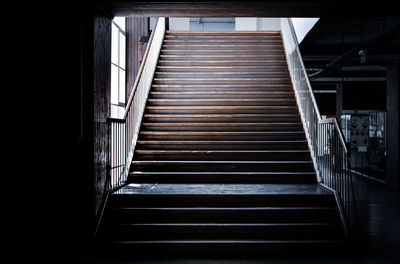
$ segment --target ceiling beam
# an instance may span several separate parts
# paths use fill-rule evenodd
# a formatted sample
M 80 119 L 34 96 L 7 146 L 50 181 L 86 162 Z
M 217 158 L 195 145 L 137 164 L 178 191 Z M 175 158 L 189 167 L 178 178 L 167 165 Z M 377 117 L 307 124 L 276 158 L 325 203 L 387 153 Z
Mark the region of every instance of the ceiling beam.
M 99 5 L 110 13 L 115 16 L 139 16 L 158 17 L 162 16 L 167 17 L 316 17 L 361 16 L 365 17 L 372 16 L 399 16 L 400 3 L 397 1 L 392 1 L 382 0 L 378 2 L 374 1 L 364 1 L 360 3 L 352 5 L 350 0 L 325 1 L 315 0 L 302 0 L 298 1 L 292 0 L 237 1 L 219 1 L 215 2 L 209 1 L 190 1 L 172 2 L 150 1 L 116 0 L 102 0 Z

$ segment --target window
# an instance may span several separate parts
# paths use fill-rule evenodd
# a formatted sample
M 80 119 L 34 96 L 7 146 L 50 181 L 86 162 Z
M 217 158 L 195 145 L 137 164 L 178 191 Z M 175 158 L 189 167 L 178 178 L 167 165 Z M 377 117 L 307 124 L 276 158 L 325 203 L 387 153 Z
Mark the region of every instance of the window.
M 125 94 L 126 86 L 125 82 L 126 76 L 126 40 L 125 21 L 125 17 L 115 17 L 112 22 L 112 27 L 111 32 L 112 36 L 111 43 L 111 109 L 112 113 L 119 110 L 123 109 L 125 106 Z

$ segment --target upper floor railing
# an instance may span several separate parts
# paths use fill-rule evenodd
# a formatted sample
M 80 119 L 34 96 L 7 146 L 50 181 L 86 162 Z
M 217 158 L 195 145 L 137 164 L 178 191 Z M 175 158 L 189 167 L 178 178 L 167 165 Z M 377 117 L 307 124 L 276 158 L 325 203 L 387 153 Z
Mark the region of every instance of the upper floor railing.
M 159 55 L 164 38 L 165 30 L 165 18 L 158 18 L 149 40 L 145 54 L 131 93 L 124 112 L 123 116 L 119 118 L 108 118 L 110 129 L 109 172 L 106 189 L 111 190 L 117 188 L 126 182 L 128 175 L 139 133 L 141 123 L 147 99 L 150 89 L 155 71 Z
M 281 18 L 281 30 L 284 48 L 293 86 L 303 125 L 311 153 L 315 169 L 317 174 L 318 182 L 328 188 L 333 190 L 338 200 L 342 206 L 343 211 L 341 211 L 346 229 L 348 230 L 348 221 L 353 221 L 353 216 L 354 212 L 351 203 L 352 185 L 350 167 L 349 154 L 343 134 L 339 126 L 336 118 L 323 119 L 320 114 L 304 64 L 300 52 L 296 35 L 290 18 Z

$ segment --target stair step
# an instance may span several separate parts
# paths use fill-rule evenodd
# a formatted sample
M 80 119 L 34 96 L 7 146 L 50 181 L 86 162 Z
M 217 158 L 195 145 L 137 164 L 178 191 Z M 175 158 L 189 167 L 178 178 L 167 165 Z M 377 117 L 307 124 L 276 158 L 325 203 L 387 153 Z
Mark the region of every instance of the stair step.
M 259 38 L 255 39 L 251 38 L 237 39 L 227 38 L 229 39 L 221 38 L 215 38 L 211 39 L 207 38 L 193 38 L 191 37 L 175 39 L 166 37 L 168 38 L 164 38 L 164 43 L 167 44 L 180 44 L 185 43 L 192 44 L 216 44 L 214 45 L 223 44 L 232 44 L 230 45 L 239 44 L 253 44 L 258 45 L 256 44 L 278 43 L 278 44 L 282 43 L 282 39 L 278 37 L 279 38 Z
M 181 207 L 177 208 L 161 207 L 124 207 L 120 208 L 116 207 L 110 213 L 115 221 L 119 223 L 138 223 L 153 222 L 162 223 L 166 221 L 173 223 L 233 223 L 237 222 L 250 223 L 306 223 L 324 222 L 341 221 L 336 207 L 240 207 L 242 208 L 234 207 L 193 207 L 187 208 Z
M 132 257 L 132 255 L 146 257 L 154 255 L 155 251 L 157 256 L 170 257 L 205 258 L 213 258 L 217 259 L 222 258 L 228 259 L 235 258 L 248 258 L 261 257 L 265 258 L 286 256 L 288 258 L 296 256 L 296 260 L 299 257 L 309 257 L 311 253 L 315 257 L 329 257 L 336 258 L 340 255 L 346 255 L 348 244 L 342 240 L 172 240 L 128 241 L 102 241 L 100 247 L 99 254 L 106 252 L 112 256 L 123 256 Z
M 189 131 L 141 131 L 139 135 L 141 140 L 213 140 L 217 141 L 222 140 L 224 141 L 229 140 L 271 140 L 283 140 L 287 139 L 292 140 L 300 140 L 305 139 L 305 135 L 303 131 L 291 131 L 255 132 L 230 132 L 208 131 L 195 131 L 197 132 Z
M 116 239 L 129 239 L 133 237 L 137 240 L 156 240 L 179 239 L 259 239 L 291 239 L 295 240 L 302 239 L 331 239 L 333 240 L 342 238 L 344 234 L 343 227 L 337 223 L 133 223 L 131 224 L 117 224 L 113 226 L 109 233 L 109 237 Z
M 283 49 L 283 47 L 282 43 L 273 43 L 257 44 L 259 45 L 253 44 L 238 44 L 234 45 L 226 44 L 221 44 L 217 45 L 201 43 L 191 44 L 186 43 L 182 44 L 170 44 L 172 43 L 167 44 L 163 43 L 162 48 L 164 50 L 173 50 L 177 49 L 184 50 L 237 50 L 243 52 L 243 51 L 262 50 L 267 51 L 271 49 Z
M 222 207 L 232 211 L 236 208 L 246 208 L 243 210 L 252 211 L 247 208 L 265 207 L 268 211 L 272 208 L 278 207 L 282 210 L 287 207 L 293 208 L 302 207 L 336 207 L 336 201 L 333 193 L 316 184 L 229 184 L 225 183 L 221 184 L 156 184 L 129 184 L 114 192 L 111 197 L 110 202 L 113 208 L 133 208 L 139 207 L 148 208 L 160 208 L 164 207 L 175 208 L 185 207 L 188 211 L 191 208 L 215 208 Z
M 170 77 L 170 78 L 161 77 L 159 78 L 153 78 L 153 83 L 156 84 L 225 84 L 235 84 L 239 83 L 248 84 L 256 83 L 265 84 L 265 83 L 270 84 L 278 83 L 279 84 L 289 84 L 291 80 L 287 77 L 256 78 L 210 78 L 206 77 L 202 78 L 174 78 Z
M 294 98 L 294 93 L 291 91 L 248 91 L 244 92 L 238 91 L 204 91 L 200 92 L 188 91 L 182 90 L 184 91 L 174 92 L 170 91 L 166 92 L 159 92 L 154 91 L 150 92 L 150 97 L 153 99 L 161 98 L 159 99 L 178 98 L 185 98 L 189 99 L 200 98 L 238 98 L 242 99 L 249 98 L 255 98 L 259 99 L 264 98 Z
M 187 55 L 189 54 L 183 55 L 170 55 L 160 54 L 158 59 L 167 60 L 192 60 L 201 61 L 206 60 L 204 61 L 211 60 L 254 60 L 258 61 L 258 60 L 262 61 L 271 60 L 283 60 L 286 56 L 282 54 L 254 55 L 244 55 L 236 54 L 232 55 L 228 54 L 220 55 L 216 54 L 210 55 Z
M 191 150 L 260 150 L 288 150 L 299 149 L 303 150 L 308 149 L 308 145 L 307 140 L 274 140 L 264 141 L 254 140 L 250 141 L 236 140 L 225 141 L 205 140 L 143 140 L 139 139 L 137 143 L 138 149 L 157 149 L 180 150 L 188 149 Z
M 258 123 L 246 123 L 218 122 L 155 122 L 143 122 L 141 126 L 142 126 L 142 131 L 180 131 L 223 131 L 227 132 L 238 131 L 236 132 L 245 131 L 249 132 L 258 131 L 292 131 L 298 131 L 302 130 L 302 123 L 286 122 L 262 123 L 258 122 Z
M 145 122 L 215 122 L 213 121 L 222 122 L 285 122 L 300 122 L 300 116 L 296 114 L 144 114 Z
M 165 39 L 195 38 L 198 39 L 220 39 L 218 38 L 225 39 L 265 39 L 263 38 L 270 39 L 277 39 L 275 38 L 281 39 L 281 38 L 280 34 L 272 33 L 274 34 L 229 34 L 225 33 L 220 35 L 218 34 L 206 34 L 198 32 L 199 33 L 184 33 L 186 34 L 178 33 L 166 33 L 165 35 Z
M 270 113 L 293 114 L 298 114 L 297 106 L 147 106 L 145 112 L 151 114 L 245 114 Z
M 194 72 L 196 71 L 188 72 L 163 72 L 157 71 L 155 74 L 155 78 L 179 78 L 183 79 L 183 80 L 187 78 L 192 79 L 204 78 L 208 79 L 217 78 L 223 79 L 230 78 L 247 78 L 245 79 L 254 78 L 262 78 L 271 77 L 275 78 L 279 77 L 281 78 L 288 77 L 288 73 L 285 71 L 277 72 L 279 71 L 271 72 Z
M 169 66 L 157 65 L 157 71 L 160 72 L 250 72 L 254 73 L 271 72 L 287 72 L 288 70 L 287 65 L 277 66 L 266 66 L 262 67 L 256 66 L 203 66 L 178 66 L 180 65 L 173 66 Z
M 129 175 L 128 179 L 128 183 L 203 183 L 258 183 L 295 183 L 299 184 L 310 183 L 316 183 L 316 175 L 312 172 L 214 172 L 140 172 L 132 171 Z
M 161 49 L 161 54 L 164 55 L 209 55 L 213 54 L 222 55 L 226 54 L 249 55 L 266 55 L 264 54 L 284 55 L 284 52 L 282 47 L 272 47 L 264 49 L 243 50 L 233 49 L 223 49 L 225 50 L 218 49 L 214 49 L 210 48 L 206 49 L 201 48 L 197 49 L 189 49 L 175 48 L 171 47 L 166 49 Z
M 240 66 L 258 66 L 262 67 L 277 66 L 286 66 L 286 62 L 283 57 L 282 59 L 255 60 L 204 60 L 200 61 L 178 60 L 159 60 L 157 65 L 164 66 L 233 66 L 231 65 Z
M 157 84 L 152 84 L 152 88 L 151 91 L 195 91 L 193 92 L 200 91 L 230 91 L 234 92 L 237 91 L 241 92 L 252 91 L 286 91 L 293 92 L 293 90 L 289 84 L 257 84 L 251 83 L 253 84 L 163 84 L 165 85 Z
M 310 155 L 309 151 L 305 150 L 281 150 L 259 151 L 230 151 L 214 150 L 210 151 L 198 150 L 171 150 L 167 151 L 163 150 L 135 150 L 135 160 L 158 160 L 156 159 L 164 160 L 282 160 L 286 158 L 297 160 L 310 160 Z
M 218 40 L 216 41 L 224 40 L 232 42 L 244 40 L 261 40 L 259 41 L 268 40 L 277 40 L 281 41 L 281 36 L 279 35 L 270 35 L 272 34 L 266 35 L 258 35 L 252 34 L 242 35 L 234 34 L 236 35 L 228 34 L 217 35 L 195 34 L 165 34 L 164 40 L 202 40 L 209 41 Z
M 230 161 L 224 160 L 212 161 L 190 160 L 134 160 L 132 163 L 131 170 L 138 171 L 215 171 L 257 171 L 261 172 L 274 171 L 297 171 L 308 172 L 313 171 L 313 165 L 312 161 L 285 160 L 273 161 L 250 161 L 238 160 Z
M 151 105 L 161 106 L 170 105 L 177 105 L 175 106 L 184 105 L 191 105 L 189 106 L 200 105 L 206 106 L 209 105 L 232 105 L 230 106 L 241 105 L 251 106 L 258 105 L 279 105 L 292 106 L 296 105 L 295 98 L 275 98 L 271 99 L 271 98 L 265 99 L 267 98 L 260 99 L 256 98 L 248 99 L 249 98 L 241 99 L 231 99 L 233 98 L 225 99 L 220 98 L 218 99 L 151 99 L 153 98 L 148 99 L 148 104 Z
M 258 35 L 263 35 L 268 36 L 275 35 L 279 35 L 282 33 L 278 30 L 274 31 L 273 30 L 267 31 L 242 31 L 238 30 L 230 31 L 219 31 L 199 30 L 166 30 L 166 34 L 169 35 L 203 35 L 226 36 L 231 35 L 236 36 L 253 35 L 257 36 Z

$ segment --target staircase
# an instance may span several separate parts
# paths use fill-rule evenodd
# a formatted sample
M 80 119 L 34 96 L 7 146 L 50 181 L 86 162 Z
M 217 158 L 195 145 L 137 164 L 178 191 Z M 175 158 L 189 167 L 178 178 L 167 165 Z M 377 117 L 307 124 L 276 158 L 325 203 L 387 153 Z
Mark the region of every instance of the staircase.
M 167 31 L 165 37 L 146 107 L 127 185 L 111 195 L 99 236 L 103 246 L 117 248 L 130 254 L 149 252 L 160 254 L 172 253 L 189 256 L 200 254 L 220 255 L 226 252 L 230 256 L 237 254 L 271 254 L 287 252 L 332 252 L 344 246 L 346 237 L 334 194 L 316 183 L 316 176 L 299 114 L 286 63 L 280 32 L 243 32 Z

